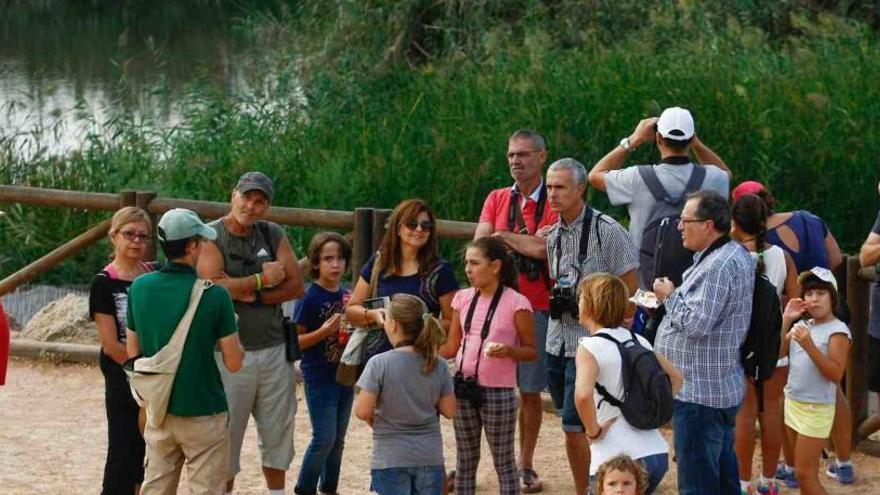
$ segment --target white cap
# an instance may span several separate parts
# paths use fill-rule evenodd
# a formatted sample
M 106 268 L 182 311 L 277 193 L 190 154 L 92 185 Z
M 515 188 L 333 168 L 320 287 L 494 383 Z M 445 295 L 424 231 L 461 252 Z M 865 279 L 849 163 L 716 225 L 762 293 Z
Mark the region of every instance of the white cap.
M 823 281 L 831 284 L 837 291 L 838 287 L 836 279 L 831 271 L 823 267 L 816 266 L 809 270 L 801 273 L 798 277 L 798 281 L 801 285 L 807 277 L 814 276 Z
M 674 140 L 685 141 L 689 139 L 694 135 L 695 129 L 693 117 L 688 110 L 680 107 L 670 107 L 663 111 L 657 122 L 657 131 L 665 138 Z

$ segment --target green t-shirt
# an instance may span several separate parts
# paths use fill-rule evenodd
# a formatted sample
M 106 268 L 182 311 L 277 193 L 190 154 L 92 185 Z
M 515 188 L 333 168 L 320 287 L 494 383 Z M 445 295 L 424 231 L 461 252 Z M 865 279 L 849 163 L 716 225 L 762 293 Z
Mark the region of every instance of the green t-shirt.
M 227 411 L 228 407 L 220 376 L 214 356 L 215 346 L 218 340 L 237 331 L 237 324 L 230 294 L 224 287 L 214 285 L 204 292 L 193 319 L 173 385 L 167 413 L 179 416 L 207 416 Z M 148 357 L 154 355 L 169 342 L 177 326 L 187 309 L 192 288 L 196 278 L 196 271 L 188 265 L 169 263 L 158 271 L 138 277 L 129 290 L 127 314 L 127 327 L 137 333 L 143 355 Z

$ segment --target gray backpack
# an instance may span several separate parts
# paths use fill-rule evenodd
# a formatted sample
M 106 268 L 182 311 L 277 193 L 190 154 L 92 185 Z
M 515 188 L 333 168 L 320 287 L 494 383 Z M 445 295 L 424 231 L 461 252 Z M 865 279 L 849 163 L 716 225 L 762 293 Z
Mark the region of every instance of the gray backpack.
M 646 222 L 639 252 L 640 264 L 640 281 L 643 288 L 650 290 L 653 284 L 653 280 L 659 277 L 668 277 L 676 287 L 681 285 L 683 272 L 692 265 L 694 253 L 683 246 L 681 234 L 677 227 L 688 194 L 698 190 L 702 185 L 706 175 L 705 167 L 695 165 L 683 193 L 675 199 L 669 195 L 657 176 L 653 165 L 638 166 L 638 172 L 654 198 L 655 203 Z

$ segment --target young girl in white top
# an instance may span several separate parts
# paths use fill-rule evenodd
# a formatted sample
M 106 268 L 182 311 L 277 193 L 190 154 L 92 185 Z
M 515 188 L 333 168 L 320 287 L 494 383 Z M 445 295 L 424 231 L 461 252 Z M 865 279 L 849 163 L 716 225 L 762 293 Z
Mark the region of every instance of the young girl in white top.
M 622 280 L 609 274 L 600 273 L 589 276 L 580 284 L 580 324 L 589 330 L 591 336 L 581 338 L 576 357 L 575 404 L 590 443 L 590 475 L 595 476 L 600 465 L 610 458 L 624 454 L 644 463 L 648 472 L 648 485 L 645 493 L 653 493 L 668 469 L 668 445 L 657 429 L 643 430 L 631 426 L 623 416 L 619 408 L 604 400 L 596 390 L 596 383 L 601 384 L 610 394 L 619 399 L 625 394 L 622 379 L 621 357 L 617 345 L 603 338 L 591 337 L 603 332 L 621 343 L 636 338 L 642 347 L 651 349 L 650 342 L 622 327 L 628 302 L 628 290 Z M 682 375 L 665 357 L 656 355 L 662 367 L 670 377 L 674 394 L 682 386 Z
M 784 416 L 786 434 L 790 436 L 795 446 L 795 474 L 803 495 L 825 494 L 817 476 L 820 456 L 831 430 L 835 414 L 836 388 L 845 371 L 850 344 L 850 332 L 846 325 L 835 317 L 833 311 L 837 302 L 837 283 L 832 273 L 825 268 L 815 267 L 797 277 L 801 287 L 801 298 L 790 299 L 783 313 L 783 328 L 786 332 L 781 354 L 790 356 L 789 378 L 784 391 L 786 397 Z
M 783 442 L 782 393 L 788 374 L 788 358 L 783 358 L 778 361 L 774 375 L 763 383 L 763 411 L 759 411 L 756 385 L 745 376 L 746 394 L 736 419 L 735 444 L 742 495 L 778 495 L 778 490 L 774 476 Z M 744 246 L 757 261 L 757 271 L 766 276 L 776 289 L 782 305 L 790 298 L 799 295 L 796 267 L 791 257 L 779 247 L 766 242 L 766 225 L 769 211 L 762 198 L 753 194 L 744 194 L 733 203 L 731 237 Z M 752 463 L 755 445 L 755 425 L 756 419 L 760 424 L 762 464 L 761 476 L 752 482 Z

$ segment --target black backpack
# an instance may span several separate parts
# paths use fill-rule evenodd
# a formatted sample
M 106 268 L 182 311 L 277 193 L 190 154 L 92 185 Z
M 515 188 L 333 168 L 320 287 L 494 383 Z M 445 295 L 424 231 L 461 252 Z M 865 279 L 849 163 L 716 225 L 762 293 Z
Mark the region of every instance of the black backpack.
M 692 265 L 694 253 L 683 246 L 681 234 L 677 227 L 687 194 L 699 190 L 706 176 L 706 168 L 694 164 L 691 175 L 682 194 L 677 198 L 670 197 L 657 176 L 652 165 L 638 166 L 638 172 L 654 198 L 655 203 L 646 221 L 639 252 L 640 262 L 640 280 L 642 288 L 651 290 L 655 278 L 668 277 L 676 287 L 681 285 L 683 272 Z
M 624 391 L 623 399 L 619 400 L 612 395 L 600 384 L 596 382 L 596 389 L 605 401 L 620 409 L 627 422 L 635 428 L 646 430 L 657 428 L 669 421 L 673 414 L 673 395 L 671 381 L 653 351 L 641 345 L 631 330 L 631 339 L 621 343 L 608 334 L 600 333 L 593 335 L 613 342 L 617 347 L 621 357 L 622 379 Z
M 746 338 L 741 348 L 741 362 L 744 368 L 745 376 L 755 384 L 760 412 L 763 412 L 763 382 L 771 377 L 776 369 L 781 343 L 782 314 L 780 301 L 775 287 L 765 275 L 756 272 L 753 299 L 752 312 L 749 327 Z

